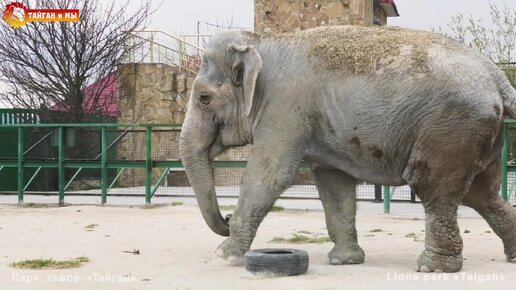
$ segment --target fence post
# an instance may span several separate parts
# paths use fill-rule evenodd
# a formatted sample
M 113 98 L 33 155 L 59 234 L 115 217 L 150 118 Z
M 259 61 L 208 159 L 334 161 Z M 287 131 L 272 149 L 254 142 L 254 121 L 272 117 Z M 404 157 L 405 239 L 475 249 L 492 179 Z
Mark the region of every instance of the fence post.
M 502 159 L 501 163 L 502 169 L 501 167 L 502 173 L 501 195 L 501 196 L 504 200 L 508 200 L 507 185 L 508 182 L 507 177 L 507 173 L 508 151 L 508 130 L 507 126 L 504 121 L 503 126 L 503 140 Z
M 18 190 L 18 202 L 23 204 L 24 200 L 24 166 L 23 162 L 24 152 L 24 132 L 23 127 L 18 127 L 18 162 L 17 166 L 18 166 L 17 172 Z
M 103 125 L 101 128 L 101 204 L 105 204 L 107 200 L 107 128 Z
M 153 58 L 154 54 L 154 32 L 152 32 L 150 38 L 150 63 L 154 63 L 154 56 Z
M 58 179 L 59 201 L 59 206 L 64 205 L 64 200 L 65 180 L 64 159 L 64 129 L 62 126 L 58 127 Z
M 391 193 L 390 186 L 384 186 L 384 213 L 390 213 L 390 209 Z
M 146 130 L 146 157 L 145 162 L 146 160 L 145 175 L 145 199 L 147 204 L 151 203 L 151 197 L 152 169 L 152 127 L 147 125 Z
M 380 202 L 382 201 L 382 186 L 380 185 L 376 185 L 375 183 L 374 188 L 375 196 L 374 201 L 379 203 Z

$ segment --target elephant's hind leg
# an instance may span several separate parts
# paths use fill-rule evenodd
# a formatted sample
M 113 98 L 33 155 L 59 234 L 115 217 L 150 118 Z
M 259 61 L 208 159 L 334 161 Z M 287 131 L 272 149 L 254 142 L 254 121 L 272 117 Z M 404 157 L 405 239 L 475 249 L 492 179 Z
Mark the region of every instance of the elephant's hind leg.
M 458 205 L 468 191 L 474 176 L 478 170 L 478 154 L 474 148 L 465 146 L 460 148 L 456 143 L 447 148 L 448 144 L 439 143 L 439 138 L 426 138 L 416 145 L 418 150 L 414 151 L 402 176 L 419 196 L 425 209 L 425 249 L 418 259 L 417 264 L 417 270 L 423 272 L 457 272 L 462 268 L 463 260 L 462 254 L 463 244 L 457 221 L 457 213 Z
M 364 253 L 357 241 L 357 234 L 355 226 L 356 204 L 356 195 L 355 190 L 356 180 L 343 172 L 338 170 L 332 170 L 314 169 L 316 183 L 325 212 L 327 228 L 330 236 L 335 245 L 328 255 L 331 264 L 355 264 L 364 262 Z
M 475 209 L 485 219 L 496 234 L 502 239 L 504 246 L 505 254 L 508 261 L 516 261 L 516 208 L 515 208 L 499 196 L 499 191 L 501 179 L 501 174 L 500 159 L 498 158 L 489 165 L 486 170 L 476 176 L 468 193 L 463 200 L 464 204 Z

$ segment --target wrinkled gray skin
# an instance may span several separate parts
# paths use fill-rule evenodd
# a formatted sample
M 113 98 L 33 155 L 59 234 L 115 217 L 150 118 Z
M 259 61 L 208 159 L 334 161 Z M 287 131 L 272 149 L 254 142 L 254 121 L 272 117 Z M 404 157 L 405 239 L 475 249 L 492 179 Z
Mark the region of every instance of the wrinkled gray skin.
M 417 261 L 417 269 L 426 272 L 440 271 L 455 272 L 462 268 L 462 242 L 457 221 L 457 208 L 461 202 L 473 208 L 481 214 L 503 242 L 507 261 L 516 259 L 516 210 L 499 197 L 500 172 L 501 130 L 503 115 L 515 116 L 516 94 L 501 71 L 486 58 L 454 42 L 451 46 L 432 45 L 427 48 L 426 73 L 414 73 L 399 54 L 400 61 L 372 73 L 356 74 L 343 67 L 337 70 L 328 68 L 324 60 L 310 52 L 310 42 L 288 37 L 260 37 L 246 32 L 229 32 L 214 36 L 205 52 L 200 72 L 194 83 L 180 140 L 181 156 L 204 218 L 214 233 L 230 237 L 218 247 L 217 254 L 233 263 L 241 263 L 245 252 L 249 249 L 261 222 L 282 192 L 291 185 L 301 159 L 311 162 L 325 213 L 328 232 L 335 245 L 328 255 L 330 264 L 363 263 L 365 254 L 358 244 L 355 226 L 355 185 L 357 180 L 392 186 L 409 184 L 421 199 L 426 213 L 425 249 Z M 240 199 L 229 223 L 221 216 L 215 195 L 213 173 L 209 162 L 227 148 L 252 143 L 253 147 L 241 186 Z

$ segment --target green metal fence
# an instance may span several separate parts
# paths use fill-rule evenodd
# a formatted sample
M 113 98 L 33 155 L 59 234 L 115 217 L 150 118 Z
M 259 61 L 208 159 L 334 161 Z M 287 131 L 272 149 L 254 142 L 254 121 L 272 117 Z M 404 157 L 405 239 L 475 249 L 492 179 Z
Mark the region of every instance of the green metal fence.
M 5 170 L 10 168 L 17 171 L 15 192 L 6 192 L 10 194 L 17 194 L 18 202 L 25 202 L 25 193 L 35 194 L 56 195 L 60 204 L 65 203 L 65 196 L 78 195 L 99 196 L 102 204 L 106 203 L 109 196 L 144 196 L 146 203 L 151 203 L 153 196 L 194 196 L 179 159 L 178 140 L 180 129 L 180 124 L 104 124 L 22 124 L 0 125 L 0 130 L 7 129 L 14 134 L 1 138 L 12 138 L 18 147 L 16 152 L 0 152 L 0 181 L 5 177 Z M 237 148 L 225 153 L 213 162 L 218 197 L 239 197 L 239 186 L 251 148 Z M 505 144 L 503 154 L 502 172 L 503 176 L 501 195 L 505 199 L 516 205 L 516 198 L 511 195 L 515 187 L 516 163 L 512 157 L 516 155 L 516 148 L 511 146 L 516 143 L 516 134 L 511 134 L 511 127 L 516 128 L 516 120 L 506 120 L 504 128 L 505 136 Z M 384 203 L 384 211 L 389 213 L 391 200 L 399 200 L 417 202 L 418 198 L 411 194 L 408 186 L 398 187 L 385 187 L 375 193 L 374 185 L 360 183 L 357 187 L 357 200 L 372 200 Z M 283 196 L 287 198 L 299 198 L 318 199 L 318 194 L 309 165 L 303 161 L 294 184 Z
M 93 169 L 100 172 L 100 190 L 102 203 L 106 203 L 108 191 L 122 174 L 118 174 L 108 181 L 108 171 L 112 169 L 122 171 L 128 168 L 135 169 L 143 169 L 145 174 L 145 201 L 150 204 L 153 195 L 168 170 L 172 168 L 182 168 L 180 160 L 153 160 L 152 155 L 152 130 L 158 128 L 171 128 L 180 126 L 175 124 L 49 124 L 20 124 L 16 125 L 4 125 L 0 128 L 17 128 L 17 156 L 0 156 L 0 165 L 1 169 L 13 167 L 17 169 L 17 187 L 18 201 L 23 203 L 25 191 L 42 169 L 57 170 L 58 196 L 59 205 L 65 202 L 65 191 L 77 175 L 83 170 Z M 108 149 L 117 143 L 119 139 L 108 145 L 108 129 L 126 128 L 131 130 L 140 129 L 145 132 L 145 155 L 143 159 L 135 160 L 120 160 L 116 158 L 109 160 Z M 76 142 L 70 136 L 78 128 L 92 128 L 100 130 L 100 152 L 95 158 L 65 157 L 66 148 Z M 31 148 L 38 145 L 51 134 L 57 148 L 57 156 L 48 156 L 44 158 L 26 158 L 27 147 L 25 133 L 29 130 L 46 130 L 51 132 L 34 144 L 30 144 Z M 151 175 L 154 168 L 166 169 L 158 180 L 157 184 L 153 186 Z M 76 171 L 71 178 L 67 180 L 65 172 L 68 168 Z M 36 169 L 31 177 L 26 181 L 25 170 Z
M 2 108 L 0 111 L 0 124 L 4 125 L 7 124 L 28 124 L 39 123 L 39 117 L 35 110 L 24 109 L 20 109 Z
M 502 153 L 502 160 L 501 164 L 502 168 L 502 175 L 501 194 L 502 198 L 506 200 L 510 200 L 516 184 L 513 180 L 512 184 L 509 184 L 509 174 L 516 174 L 516 147 L 512 146 L 516 144 L 516 132 L 510 129 L 516 129 L 516 119 L 505 119 L 504 122 L 503 132 L 504 138 L 504 143 Z M 515 134 L 510 134 L 514 132 Z

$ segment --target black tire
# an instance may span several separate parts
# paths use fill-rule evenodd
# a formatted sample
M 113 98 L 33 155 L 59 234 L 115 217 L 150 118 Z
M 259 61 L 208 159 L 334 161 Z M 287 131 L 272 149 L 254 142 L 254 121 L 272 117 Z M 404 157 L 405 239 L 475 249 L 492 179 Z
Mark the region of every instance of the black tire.
M 309 257 L 307 251 L 296 249 L 272 248 L 268 249 L 263 249 L 251 250 L 247 252 L 244 257 L 245 269 L 253 273 L 269 273 L 290 276 L 303 274 L 307 271 L 309 264 Z

